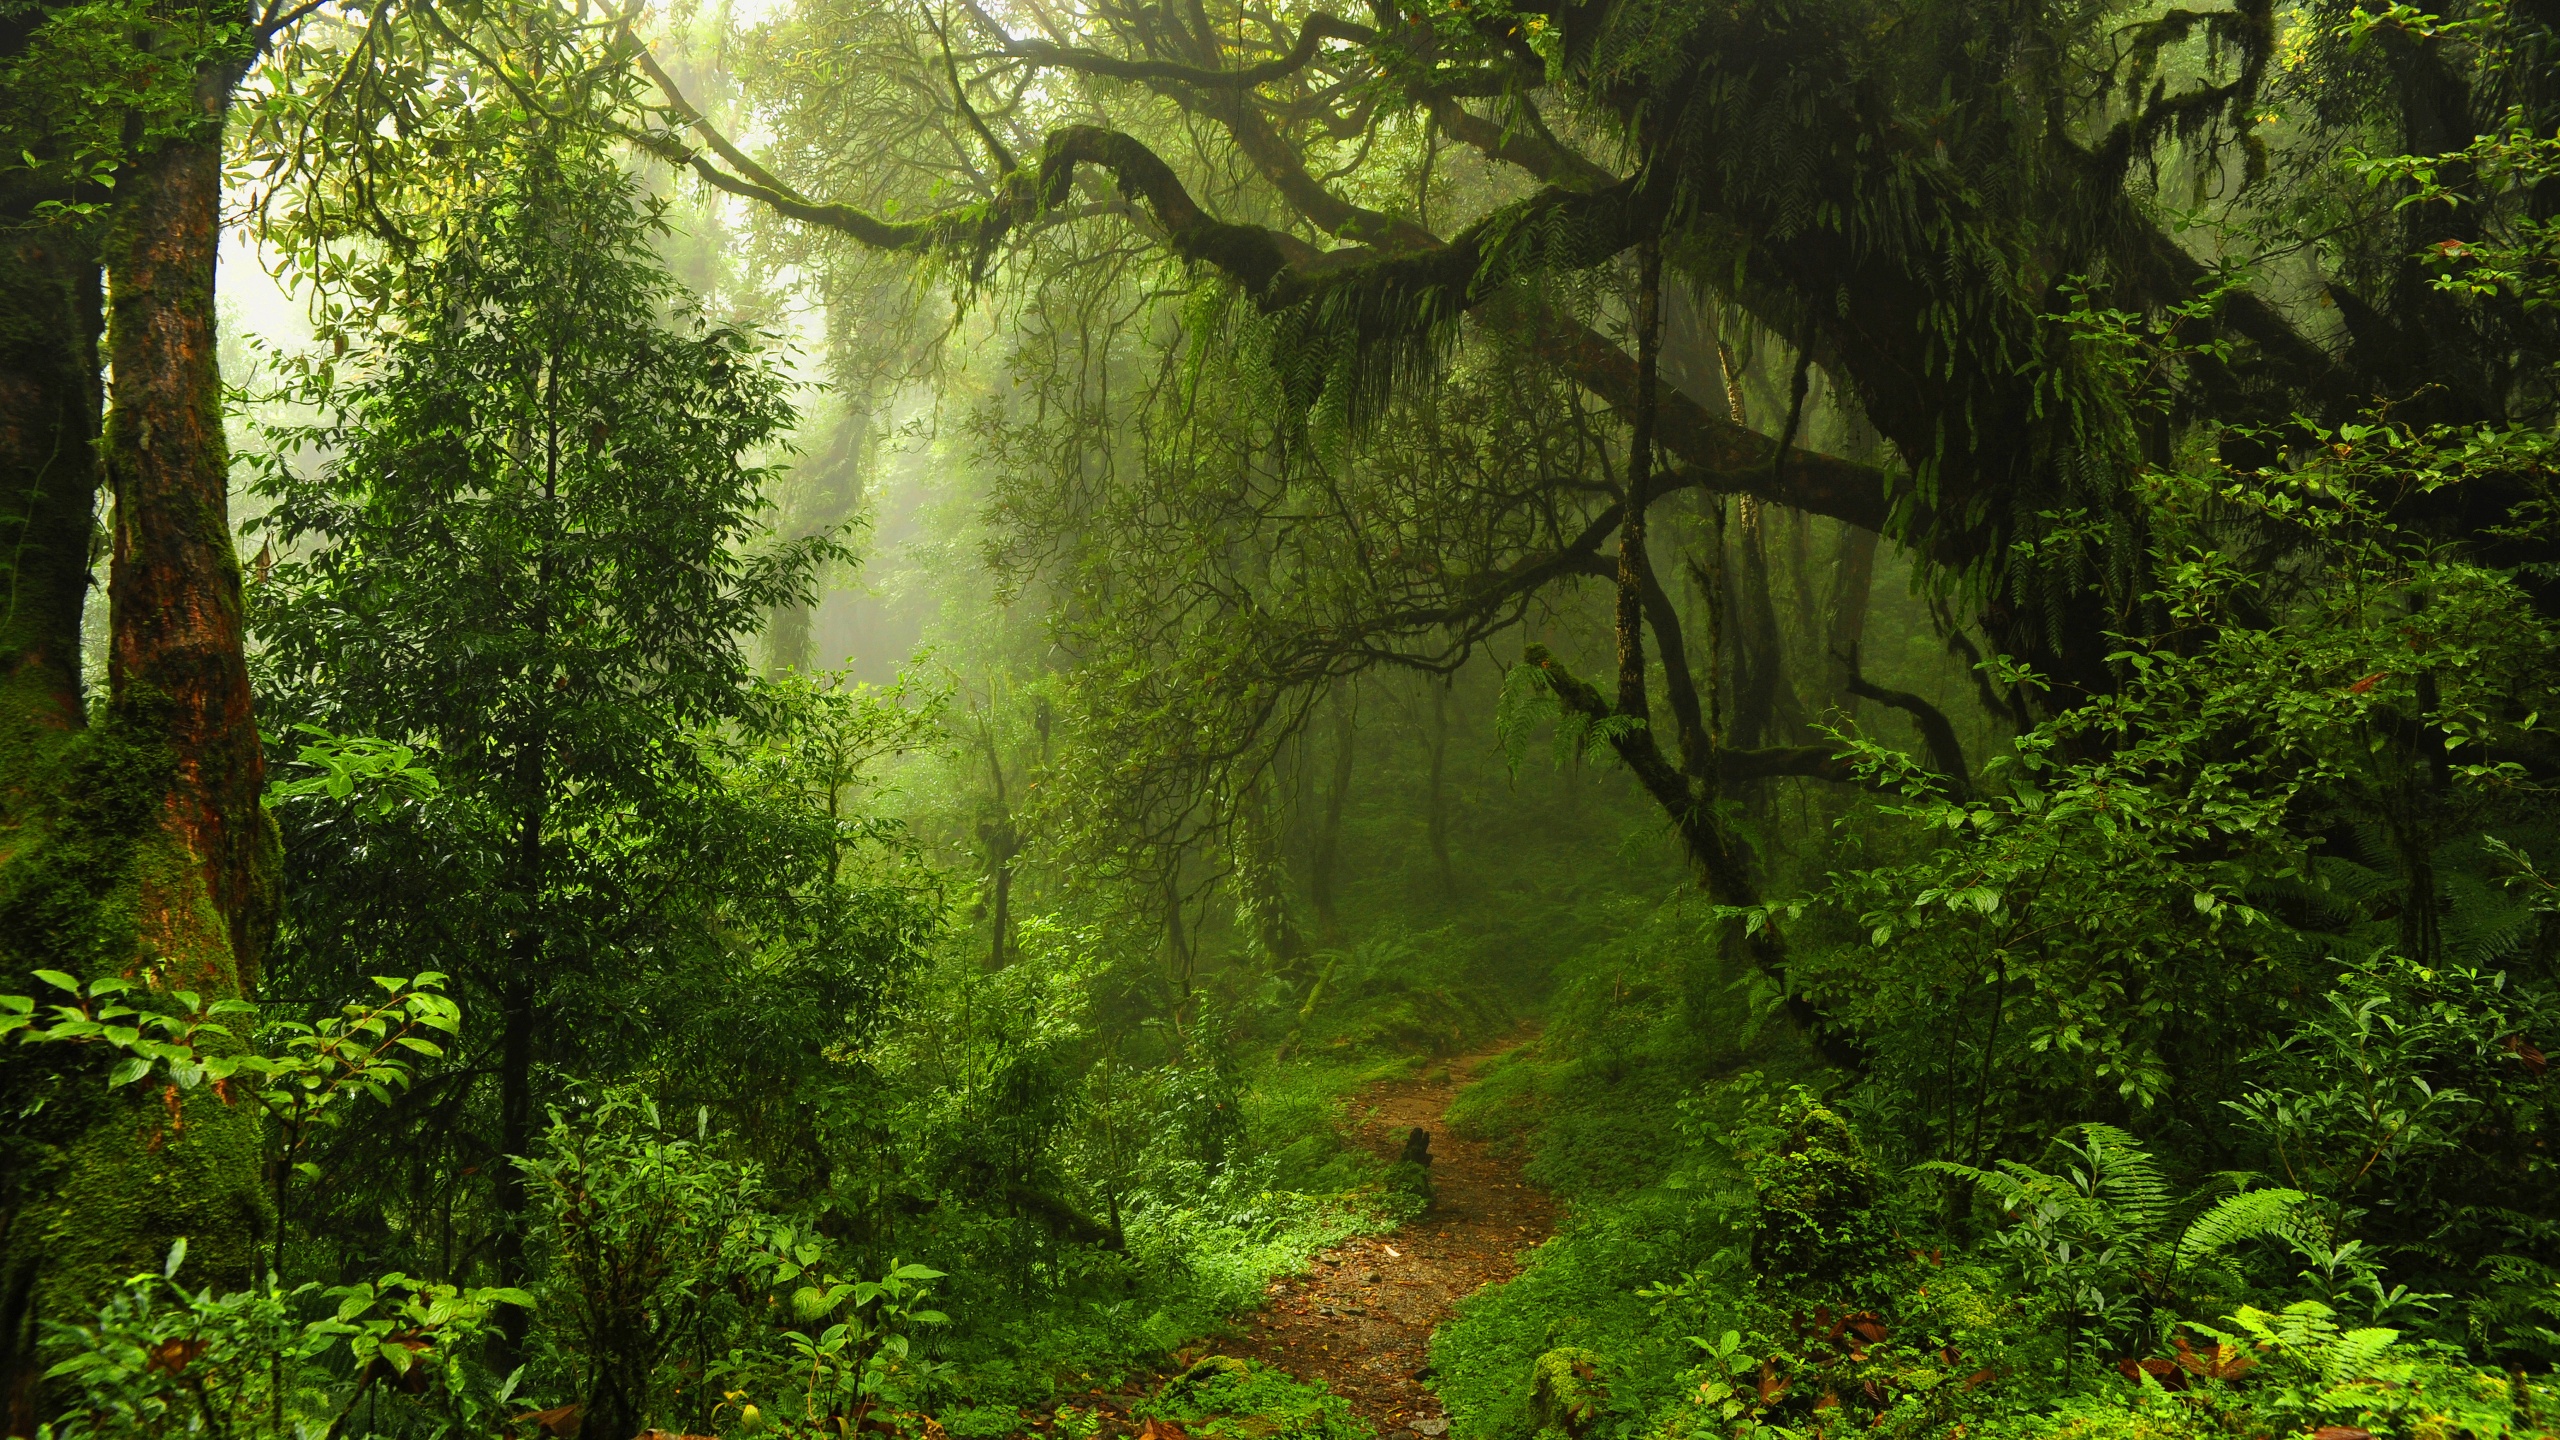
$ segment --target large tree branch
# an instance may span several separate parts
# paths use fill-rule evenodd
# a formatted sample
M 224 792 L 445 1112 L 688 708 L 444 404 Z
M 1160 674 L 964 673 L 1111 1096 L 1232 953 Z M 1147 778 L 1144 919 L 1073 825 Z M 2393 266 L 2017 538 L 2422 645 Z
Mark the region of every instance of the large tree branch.
M 1293 45 L 1280 57 L 1236 70 L 1220 70 L 1162 60 L 1123 58 L 1039 40 L 1015 39 L 973 2 L 965 7 L 1008 56 L 1035 65 L 1136 82 L 1182 85 L 1207 90 L 1246 90 L 1294 75 L 1313 61 L 1323 41 L 1334 40 L 1364 45 L 1377 42 L 1376 30 L 1320 11 L 1308 16 Z
M 1722 748 L 1717 755 L 1719 776 L 1729 784 L 1771 778 L 1812 778 L 1845 784 L 1863 783 L 1853 763 L 1831 745 L 1802 745 L 1750 749 Z
M 1716 747 L 1705 726 L 1701 693 L 1689 664 L 1684 628 L 1677 610 L 1648 560 L 1639 572 L 1640 598 L 1647 625 L 1653 631 L 1664 675 L 1665 700 L 1672 712 L 1682 772 L 1701 779 L 1710 774 Z M 1593 550 L 1571 554 L 1569 569 L 1596 579 L 1616 580 L 1617 567 Z M 1613 506 L 1608 514 L 1617 515 L 1620 508 Z M 1656 499 L 1661 492 L 1669 486 L 1657 486 Z
M 1447 244 L 1416 225 L 1350 205 L 1315 180 L 1265 119 L 1234 103 L 1212 107 L 1247 157 L 1300 213 L 1329 233 L 1374 237 L 1388 250 L 1354 247 L 1319 253 L 1285 232 L 1217 221 L 1201 209 L 1167 163 L 1134 138 L 1098 127 L 1070 126 L 1050 136 L 1036 177 L 1006 176 L 994 201 L 915 221 L 892 222 L 850 206 L 806 198 L 752 160 L 705 119 L 646 50 L 634 44 L 635 58 L 669 101 L 669 109 L 737 172 L 731 175 L 666 134 L 642 136 L 643 143 L 725 191 L 758 201 L 793 219 L 842 232 L 873 248 L 905 251 L 966 250 L 978 261 L 1012 227 L 1061 202 L 1076 165 L 1088 163 L 1113 172 L 1121 195 L 1152 218 L 1164 243 L 1184 258 L 1209 263 L 1238 281 L 1266 312 L 1296 308 L 1315 327 L 1336 319 L 1327 302 L 1342 294 L 1366 312 L 1386 309 L 1399 294 L 1451 321 L 1492 293 L 1502 278 L 1487 274 L 1487 251 L 1560 210 L 1582 211 L 1606 230 L 1587 245 L 1596 255 L 1614 254 L 1638 232 L 1653 204 L 1630 183 L 1591 169 L 1474 225 Z M 1774 442 L 1665 386 L 1657 405 L 1657 444 L 1700 474 L 1690 482 L 1746 493 L 1873 530 L 1883 530 L 1891 511 L 1884 472 L 1874 467 L 1798 449 L 1779 470 Z M 1538 350 L 1621 414 L 1632 414 L 1637 390 L 1636 359 L 1594 329 L 1540 307 L 1533 315 Z

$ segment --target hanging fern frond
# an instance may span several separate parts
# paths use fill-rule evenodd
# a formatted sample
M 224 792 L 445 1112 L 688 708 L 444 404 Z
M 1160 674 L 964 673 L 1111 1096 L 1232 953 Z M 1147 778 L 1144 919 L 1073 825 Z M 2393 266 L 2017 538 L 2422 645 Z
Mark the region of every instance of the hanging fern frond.
M 1495 713 L 1495 734 L 1510 771 L 1516 775 L 1525 756 L 1529 740 L 1539 723 L 1560 717 L 1564 713 L 1542 667 L 1526 662 L 1506 667 Z

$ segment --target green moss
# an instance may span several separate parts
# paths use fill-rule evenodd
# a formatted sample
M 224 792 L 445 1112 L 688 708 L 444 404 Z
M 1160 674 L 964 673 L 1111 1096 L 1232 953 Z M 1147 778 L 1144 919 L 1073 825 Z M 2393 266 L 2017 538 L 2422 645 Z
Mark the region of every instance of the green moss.
M 1194 1435 L 1220 1440 L 1369 1440 L 1370 1428 L 1352 1416 L 1348 1403 L 1322 1385 L 1303 1383 L 1257 1362 L 1210 1355 L 1167 1382 L 1152 1396 L 1131 1408 L 1135 1416 L 1173 1421 Z
M 1609 1392 L 1601 1373 L 1602 1357 L 1590 1350 L 1571 1346 L 1554 1348 L 1540 1355 L 1532 1364 L 1530 1410 L 1532 1422 L 1541 1436 L 1559 1435 L 1579 1440 L 1590 1433 L 1609 1407 Z
M 0 1118 L 0 1204 L 8 1220 L 0 1273 L 36 1279 L 38 1313 L 57 1319 L 86 1318 L 115 1283 L 158 1264 L 176 1238 L 190 1241 L 189 1280 L 231 1286 L 251 1279 L 268 1220 L 260 1182 L 264 1119 L 254 1102 L 202 1088 L 184 1092 L 148 1081 L 109 1090 L 104 1079 L 113 1059 L 102 1047 L 20 1046 L 0 1052 L 0 1090 L 29 1099 Z M 54 968 L 85 978 L 128 976 L 221 999 L 242 993 L 227 925 L 206 891 L 202 864 L 160 822 L 174 764 L 146 726 L 112 716 L 51 746 L 51 785 L 18 783 L 0 873 L 0 987 L 16 994 L 49 995 L 30 972 Z M 242 1041 L 206 1040 L 215 1054 Z

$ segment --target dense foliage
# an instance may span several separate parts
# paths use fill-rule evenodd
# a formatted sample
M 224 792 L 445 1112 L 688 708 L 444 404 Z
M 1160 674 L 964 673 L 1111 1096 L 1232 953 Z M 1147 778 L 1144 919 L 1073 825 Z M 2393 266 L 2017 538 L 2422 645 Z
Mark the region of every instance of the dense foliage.
M 1371 1419 L 1306 1374 L 1205 1349 L 1330 1246 L 1410 1225 L 1446 1198 L 1420 1141 L 1357 1144 L 1364 1097 L 1472 1061 L 1443 1130 L 1484 1144 L 1563 1205 L 1560 1229 L 1440 1326 L 1425 1375 L 1459 1440 L 1835 1440 L 1848 1436 L 2502 1440 L 2559 1433 L 2560 746 L 2560 18 L 2539 0 L 1982 6 L 1947 0 L 1374 0 L 1365 8 L 793 0 L 756 10 L 320 0 L 253 10 L 29 0 L 0 13 L 0 714 L 0 1411 L 26 1437 L 834 1436 L 1353 1440 Z

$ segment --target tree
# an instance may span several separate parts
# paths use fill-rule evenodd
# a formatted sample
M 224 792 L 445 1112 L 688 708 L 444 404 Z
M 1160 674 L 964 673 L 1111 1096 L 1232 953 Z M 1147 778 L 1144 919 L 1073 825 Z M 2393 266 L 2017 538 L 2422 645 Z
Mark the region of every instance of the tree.
M 764 521 L 767 472 L 751 458 L 790 422 L 782 378 L 747 334 L 694 317 L 647 249 L 656 218 L 609 159 L 537 138 L 459 212 L 442 248 L 405 273 L 376 322 L 382 341 L 343 382 L 328 358 L 305 366 L 302 392 L 323 418 L 279 431 L 257 486 L 276 506 L 262 524 L 282 552 L 256 608 L 264 674 L 279 715 L 331 732 L 410 737 L 443 781 L 443 799 L 369 826 L 315 814 L 294 876 L 304 899 L 283 955 L 298 980 L 345 974 L 406 946 L 438 954 L 493 1024 L 495 1054 L 473 1058 L 430 1087 L 447 1133 L 491 1184 L 487 1241 L 496 1273 L 512 1283 L 522 1270 L 525 1183 L 509 1158 L 529 1153 L 540 1123 L 546 1065 L 645 1049 L 647 1024 L 631 1005 L 630 974 L 714 925 L 722 885 L 753 898 L 836 873 L 833 817 L 795 859 L 760 854 L 718 830 L 734 816 L 695 736 L 704 727 L 750 719 L 754 698 L 744 644 L 773 607 L 806 602 L 813 567 L 840 552 L 827 534 L 750 549 Z M 721 850 L 771 866 L 762 880 L 719 864 Z M 481 1101 L 473 1074 L 487 1073 L 496 1094 Z
M 707 124 L 644 55 L 676 130 L 643 138 L 714 185 L 874 249 L 943 257 L 971 287 L 1019 291 L 1100 283 L 1067 265 L 1114 266 L 1132 285 L 1211 273 L 1243 323 L 1196 299 L 1182 317 L 1189 343 L 1218 350 L 1277 398 L 1269 430 L 1335 487 L 1362 434 L 1408 419 L 1452 358 L 1510 344 L 1603 414 L 1585 462 L 1540 476 L 1531 511 L 1561 533 L 1496 569 L 1452 570 L 1440 604 L 1369 609 L 1360 623 L 1270 636 L 1267 665 L 1225 666 L 1239 698 L 1281 673 L 1300 686 L 1379 662 L 1439 668 L 1538 592 L 1599 578 L 1615 583 L 1615 674 L 1593 684 L 1547 657 L 1553 697 L 1608 740 L 1683 834 L 1714 892 L 1737 904 L 1760 890 L 1759 865 L 1719 812 L 1724 785 L 1779 774 L 1856 779 L 1832 745 L 1749 746 L 1768 697 L 1766 577 L 1744 548 L 1733 625 L 1716 627 L 1702 682 L 1644 536 L 1647 509 L 1690 489 L 1754 495 L 1882 533 L 1908 549 L 1946 598 L 1951 642 L 1970 628 L 2056 683 L 1986 695 L 2004 728 L 2119 686 L 2111 641 L 2153 593 L 2140 472 L 2189 435 L 2245 470 L 2386 393 L 2417 404 L 2422 350 L 2460 380 L 2423 391 L 2430 418 L 2504 421 L 2545 414 L 2554 320 L 2519 295 L 2431 287 L 2410 226 L 2340 182 L 2339 150 L 2377 139 L 2437 150 L 2492 127 L 2508 104 L 2536 134 L 2553 119 L 2548 20 L 2533 8 L 2489 4 L 2418 22 L 2341 6 L 2280 18 L 2266 5 L 2157 17 L 2120 7 L 2027 15 L 1990 43 L 1969 8 L 1911 0 L 1884 26 L 1856 7 L 1376 6 L 1358 21 L 1320 10 L 1286 25 L 1252 10 L 1110 5 L 1072 17 L 965 9 L 983 49 L 963 68 L 950 30 L 814 3 L 783 28 L 766 77 L 785 104 L 769 166 Z M 1697 287 L 1781 348 L 1792 398 L 1774 441 L 1659 375 L 1709 366 L 1643 353 L 1665 288 Z M 1895 453 L 1869 465 L 1796 450 L 1812 370 Z M 2192 357 L 2166 385 L 2097 354 L 2066 315 L 2095 308 L 2128 317 Z M 2248 259 L 2318 243 L 2337 259 L 2318 279 L 2354 342 L 2337 348 Z M 2409 496 L 2393 519 L 2482 538 L 2531 487 L 2512 476 L 2467 493 Z M 2502 235 L 2531 223 L 2485 167 L 2459 166 L 2444 196 Z M 1922 696 L 1858 679 L 1851 692 L 1911 713 L 1943 772 L 1964 769 L 1955 727 Z M 1482 166 L 1457 209 L 1433 195 L 1443 137 Z M 835 86 L 823 57 L 854 48 L 903 86 Z M 1740 745 L 1704 722 L 1727 675 L 1746 680 Z M 2224 266 L 2198 259 L 2206 231 L 2174 209 L 2183 185 L 2209 195 Z M 884 148 L 968 200 L 938 205 L 876 159 Z M 1582 286 L 1609 293 L 1623 327 L 1583 322 Z M 2509 537 L 2500 553 L 2539 564 L 2543 542 Z M 1127 236 L 1121 248 L 1060 237 L 1076 227 Z M 1243 713 L 1294 718 L 1305 707 L 1252 701 Z M 1393 551 L 1393 525 L 1345 525 Z M 1227 571 L 1240 610 L 1253 567 Z
M 231 537 L 212 304 L 225 122 L 232 92 L 260 47 L 301 12 L 280 3 L 142 13 L 120 2 L 20 6 L 0 23 L 0 138 L 20 162 L 0 184 L 0 291 L 0 582 L 8 594 L 0 639 L 0 819 L 0 975 L 14 982 L 38 967 L 230 1001 L 254 992 L 276 916 L 276 831 L 260 804 L 263 774 L 242 643 L 240 573 Z M 61 1073 L 27 1055 L 9 1057 L 7 1086 L 34 1098 L 0 1132 L 0 1389 L 10 1434 L 27 1433 L 39 1418 L 33 1347 L 39 1320 L 80 1317 L 100 1294 L 189 1236 L 206 1274 L 236 1282 L 250 1275 L 265 1217 L 257 1178 L 258 1118 L 214 1089 L 103 1089 L 89 1066 Z M 95 504 L 102 481 L 111 497 L 109 696 L 94 725 L 80 692 L 79 635 L 97 539 Z

